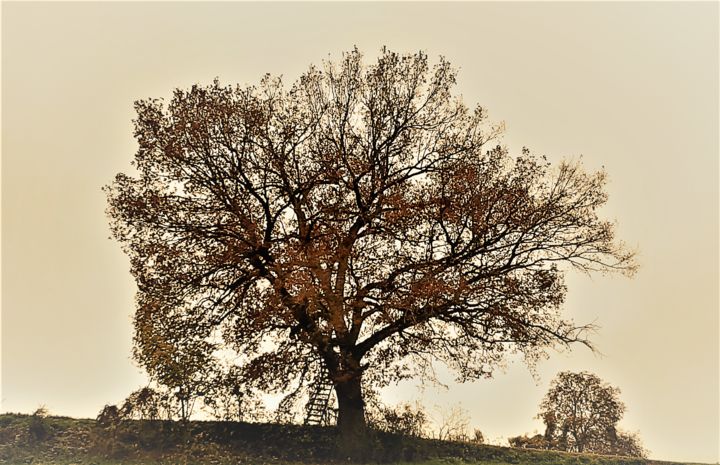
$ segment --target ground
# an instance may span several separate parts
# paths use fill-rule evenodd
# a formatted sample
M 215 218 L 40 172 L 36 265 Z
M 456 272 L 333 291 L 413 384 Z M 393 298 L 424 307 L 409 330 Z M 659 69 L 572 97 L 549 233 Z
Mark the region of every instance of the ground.
M 190 422 L 185 425 L 178 422 L 150 421 L 130 421 L 102 426 L 94 420 L 12 414 L 0 415 L 0 464 L 13 464 L 176 465 L 307 465 L 336 464 L 352 462 L 335 448 L 337 432 L 330 427 L 222 422 Z M 459 442 L 432 440 L 374 432 L 364 457 L 354 460 L 373 463 L 428 465 L 611 465 L 676 465 L 671 462 L 519 449 Z

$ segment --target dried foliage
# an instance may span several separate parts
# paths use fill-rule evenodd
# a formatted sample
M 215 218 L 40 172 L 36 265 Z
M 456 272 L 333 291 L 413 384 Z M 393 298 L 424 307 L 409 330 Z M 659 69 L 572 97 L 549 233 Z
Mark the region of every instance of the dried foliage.
M 457 73 L 444 58 L 431 67 L 425 54 L 401 55 L 385 50 L 374 64 L 366 65 L 357 49 L 343 55 L 341 61 L 310 69 L 287 90 L 279 78 L 266 77 L 257 87 L 226 87 L 217 83 L 175 91 L 172 101 L 148 100 L 136 102 L 135 136 L 140 146 L 133 162 L 138 175 L 119 174 L 107 189 L 111 230 L 129 256 L 138 288 L 135 321 L 135 356 L 159 382 L 190 392 L 196 390 L 219 348 L 233 353 L 239 379 L 265 392 L 284 392 L 325 367 L 337 391 L 341 424 L 363 427 L 362 379 L 377 387 L 413 376 L 430 376 L 431 362 L 440 360 L 455 368 L 461 381 L 490 375 L 509 353 L 521 352 L 531 364 L 552 347 L 585 340 L 588 328 L 560 316 L 566 289 L 562 278 L 568 266 L 584 272 L 633 272 L 633 255 L 614 239 L 613 225 L 596 214 L 606 201 L 604 172 L 586 174 L 576 161 L 553 166 L 526 150 L 514 157 L 497 141 L 503 127 L 487 123 L 484 109 L 469 110 L 452 92 Z

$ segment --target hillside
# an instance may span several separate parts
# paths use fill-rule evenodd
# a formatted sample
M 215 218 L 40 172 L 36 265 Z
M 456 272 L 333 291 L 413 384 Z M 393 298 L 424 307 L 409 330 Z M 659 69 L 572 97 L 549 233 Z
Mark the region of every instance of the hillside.
M 102 427 L 94 420 L 62 417 L 39 417 L 28 415 L 0 414 L 0 464 L 84 464 L 107 465 L 172 464 L 196 465 L 263 464 L 309 464 L 348 463 L 334 448 L 335 432 L 333 428 L 311 426 L 214 422 L 191 422 L 185 427 L 176 422 L 152 421 L 126 421 L 121 424 Z M 581 465 L 632 465 L 673 464 L 668 462 L 531 450 L 405 437 L 377 432 L 364 460 L 374 463 L 460 464 Z

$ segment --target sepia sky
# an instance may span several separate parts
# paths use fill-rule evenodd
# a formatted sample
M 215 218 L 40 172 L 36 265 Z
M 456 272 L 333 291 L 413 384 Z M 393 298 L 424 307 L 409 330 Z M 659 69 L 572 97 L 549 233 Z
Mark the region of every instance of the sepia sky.
M 559 370 L 589 370 L 620 389 L 628 411 L 620 424 L 624 430 L 637 431 L 654 459 L 714 462 L 719 460 L 718 177 L 718 3 L 191 3 L 2 3 L 2 371 L 1 412 L 30 412 L 44 404 L 55 414 L 93 418 L 105 403 L 117 403 L 147 380 L 130 359 L 134 284 L 129 276 L 129 262 L 109 236 L 102 188 L 119 172 L 132 172 L 130 162 L 137 147 L 131 135 L 134 99 L 169 96 L 173 88 L 220 79 L 223 84 L 255 84 L 264 73 L 281 74 L 290 85 L 306 68 L 357 46 L 371 62 L 384 44 L 398 52 L 426 51 L 434 61 L 442 54 L 460 69 L 457 90 L 469 106 L 484 105 L 493 121 L 506 121 L 505 144 L 517 154 L 524 145 L 554 161 L 580 155 L 589 171 L 605 167 L 609 175 L 609 202 L 602 214 L 617 221 L 618 236 L 639 251 L 640 270 L 636 277 L 568 275 L 569 293 L 564 313 L 579 323 L 596 323 L 601 327 L 593 339 L 600 353 L 581 348 L 554 354 L 538 365 L 536 377 L 517 359 L 492 379 L 456 386 L 452 374 L 440 372 L 447 387 L 404 383 L 385 392 L 387 402 L 422 401 L 436 418 L 455 405 L 469 411 L 471 428 L 479 428 L 491 442 L 543 428 L 534 417 L 551 380 Z

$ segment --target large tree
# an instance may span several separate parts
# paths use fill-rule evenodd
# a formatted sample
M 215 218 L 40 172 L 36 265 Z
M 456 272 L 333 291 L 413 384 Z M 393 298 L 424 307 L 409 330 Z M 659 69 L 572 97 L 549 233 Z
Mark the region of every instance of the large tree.
M 514 157 L 497 141 L 503 125 L 489 125 L 483 108 L 469 109 L 452 92 L 457 73 L 444 58 L 431 67 L 425 54 L 400 55 L 384 49 L 375 63 L 365 66 L 357 49 L 319 68 L 312 67 L 287 90 L 279 78 L 265 77 L 257 87 L 226 87 L 217 83 L 175 91 L 172 101 L 148 100 L 136 102 L 135 136 L 140 146 L 134 160 L 137 175 L 119 174 L 108 189 L 111 229 L 129 256 L 137 284 L 136 355 L 147 362 L 170 350 L 163 336 L 170 328 L 186 346 L 197 347 L 200 340 L 237 354 L 242 377 L 262 390 L 281 390 L 312 373 L 327 373 L 337 393 L 340 429 L 351 436 L 365 430 L 362 381 L 376 385 L 426 373 L 435 359 L 448 363 L 462 380 L 489 376 L 510 352 L 522 352 L 530 362 L 554 346 L 584 341 L 587 328 L 560 315 L 566 290 L 563 280 L 565 270 L 632 272 L 634 255 L 613 239 L 613 224 L 597 216 L 606 199 L 604 172 L 586 174 L 577 161 L 553 165 L 525 149 Z

